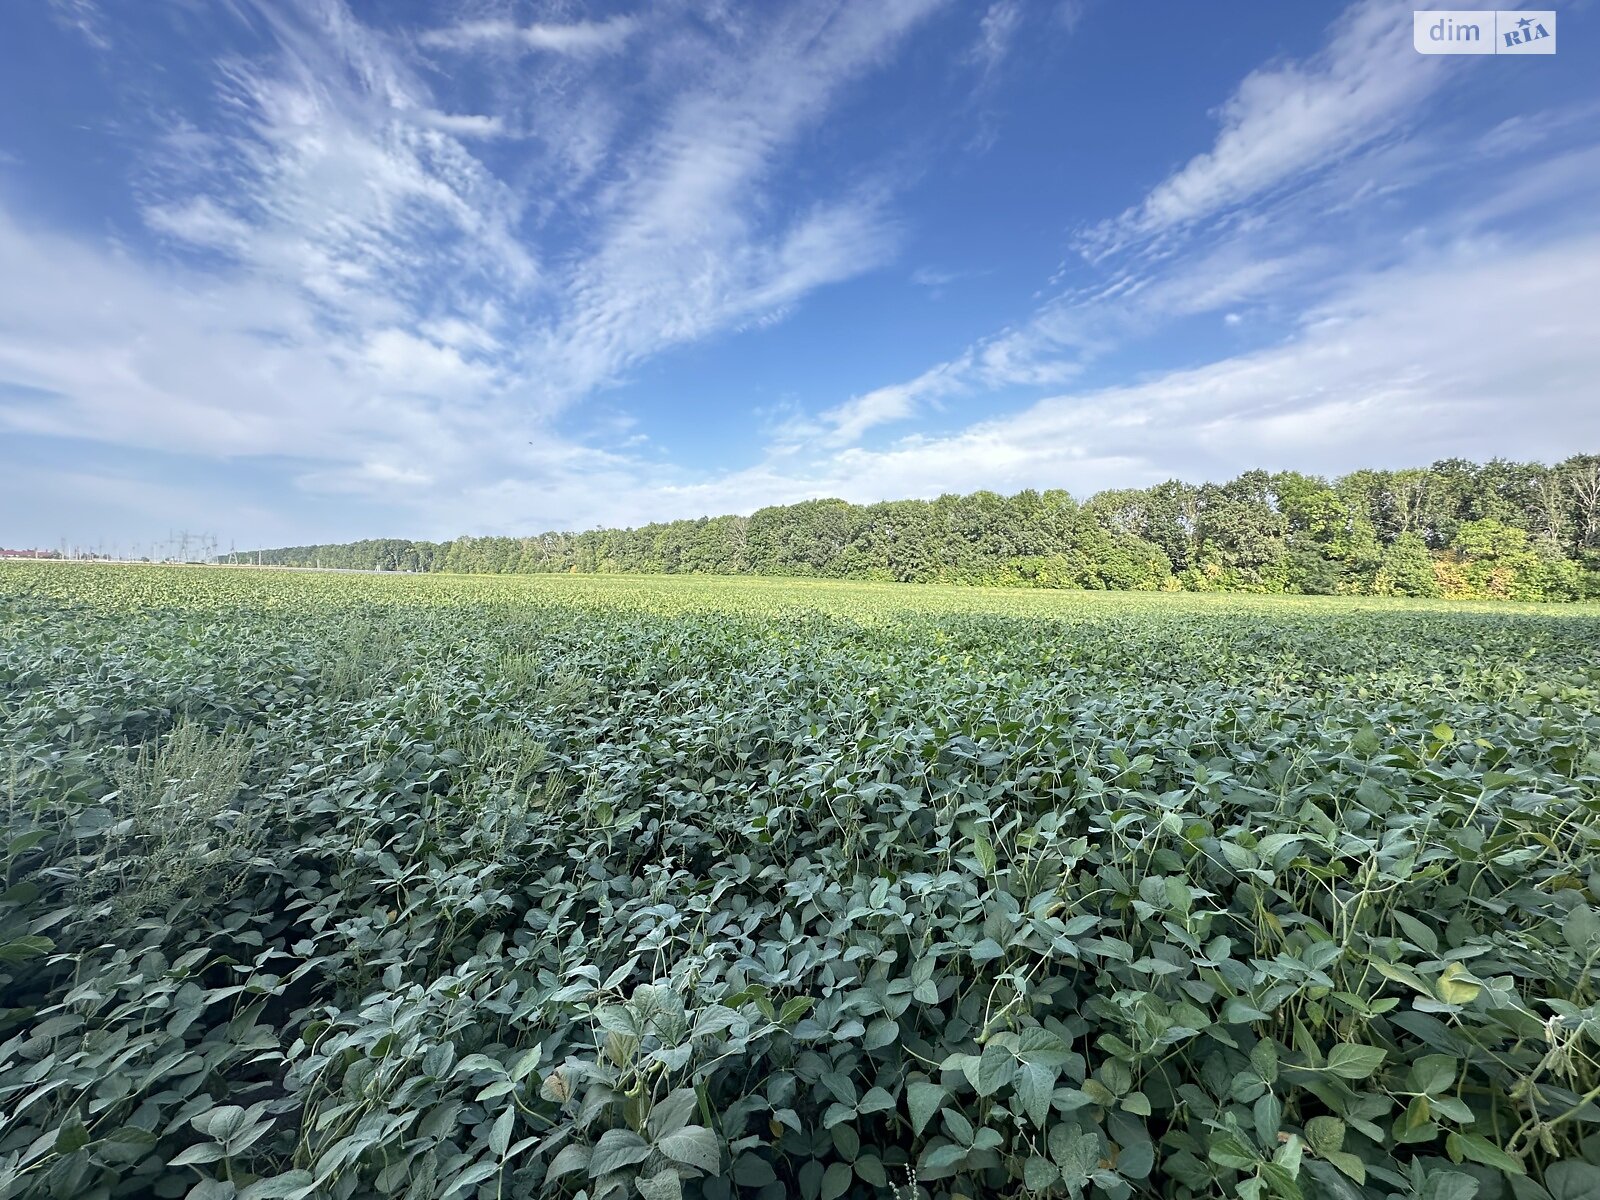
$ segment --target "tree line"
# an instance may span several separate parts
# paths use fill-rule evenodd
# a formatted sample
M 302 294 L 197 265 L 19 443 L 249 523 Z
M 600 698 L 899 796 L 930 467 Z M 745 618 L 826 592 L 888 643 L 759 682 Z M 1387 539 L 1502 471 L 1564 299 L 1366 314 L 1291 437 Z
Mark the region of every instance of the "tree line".
M 1497 459 L 1481 464 L 1451 458 L 1415 470 L 1359 470 L 1333 479 L 1293 472 L 1249 471 L 1226 483 L 1165 482 L 1151 487 L 1107 490 L 1080 502 L 1061 488 L 1002 496 L 990 491 L 861 505 L 831 498 L 763 508 L 753 513 L 525 537 L 460 537 L 442 542 L 387 539 L 242 552 L 221 561 L 414 572 L 744 574 L 1114 590 L 1204 590 L 1550 600 L 1600 597 L 1600 455 L 1578 454 L 1554 466 Z

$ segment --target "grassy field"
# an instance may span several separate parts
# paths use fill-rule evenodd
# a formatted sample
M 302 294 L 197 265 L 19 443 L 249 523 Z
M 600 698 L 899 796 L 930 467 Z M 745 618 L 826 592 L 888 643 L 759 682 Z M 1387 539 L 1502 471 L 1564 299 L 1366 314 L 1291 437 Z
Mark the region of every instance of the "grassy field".
M 1023 1196 L 1590 1200 L 1600 1195 L 1600 859 L 1600 609 L 1307 598 L 992 591 L 743 578 L 366 576 L 220 569 L 0 563 L 0 850 L 0 1197 L 668 1197 Z

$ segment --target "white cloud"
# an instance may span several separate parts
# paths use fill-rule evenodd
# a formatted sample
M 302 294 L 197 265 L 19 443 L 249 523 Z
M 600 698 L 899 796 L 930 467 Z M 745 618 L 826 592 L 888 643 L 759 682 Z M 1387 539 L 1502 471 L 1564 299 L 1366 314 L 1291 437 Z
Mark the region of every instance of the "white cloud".
M 1081 21 L 1088 10 L 1091 0 L 1059 0 L 1054 9 L 1054 19 L 1069 33 L 1073 32 Z
M 1327 470 L 1448 454 L 1541 456 L 1553 445 L 1593 444 L 1597 417 L 1583 390 L 1595 370 L 1596 244 L 1567 204 L 1600 174 L 1593 149 L 1546 157 L 1490 188 L 1465 189 L 1422 230 L 1382 221 L 1383 252 L 1316 233 L 1330 211 L 1365 212 L 1438 167 L 1442 149 L 1399 136 L 1438 72 L 1388 45 L 1400 9 L 1364 2 L 1336 23 L 1323 53 L 1254 72 L 1221 111 L 1216 141 L 1100 232 L 1093 269 L 931 368 L 780 425 L 769 455 L 749 469 L 695 472 L 663 460 L 625 413 L 583 413 L 584 435 L 558 433 L 557 415 L 669 348 L 784 319 L 818 289 L 889 262 L 902 238 L 894 177 L 840 171 L 796 185 L 789 158 L 939 5 L 939 0 L 728 8 L 693 23 L 641 16 L 561 25 L 478 22 L 412 39 L 363 27 L 338 0 L 288 0 L 258 9 L 271 52 L 224 62 L 208 120 L 174 123 L 134 197 L 164 252 L 60 234 L 0 213 L 0 430 L 222 462 L 269 462 L 288 493 L 339 496 L 329 512 L 382 514 L 397 533 L 520 532 L 732 511 L 825 494 L 865 500 L 987 487 L 1068 486 L 1077 491 L 1168 476 L 1219 477 L 1256 464 Z M 1285 335 L 1251 354 L 1099 388 L 1090 369 L 1200 312 L 1241 327 L 1224 340 Z M 994 66 L 1016 47 L 1018 8 L 1003 0 L 985 8 L 977 61 Z M 83 471 L 40 502 L 72 507 L 64 487 L 109 497 L 138 486 L 130 476 Z M 1506 219 L 1544 208 L 1568 214 L 1538 226 L 1544 247 L 1505 238 Z M 946 430 L 860 444 L 869 433 L 937 410 Z M 208 502 L 152 485 L 147 513 Z M 241 501 L 225 511 L 265 532 L 288 526 Z M 473 88 L 449 93 L 441 81 L 470 49 Z M 1503 128 L 1472 153 L 1509 154 L 1528 138 Z M 1220 217 L 1204 239 L 1165 236 Z M 957 281 L 925 270 L 912 279 L 931 288 Z
M 1408 123 L 1418 114 L 1418 103 L 1442 81 L 1448 68 L 1445 58 L 1416 55 L 1411 41 L 1412 7 L 1389 0 L 1360 0 L 1340 15 L 1331 28 L 1328 44 L 1310 60 L 1285 62 L 1251 72 L 1219 110 L 1221 128 L 1213 146 L 1157 185 L 1139 204 L 1093 231 L 1085 246 L 1099 254 L 1122 244 L 1215 215 L 1351 154 Z
M 909 382 L 881 387 L 855 397 L 820 414 L 822 430 L 808 424 L 800 431 L 809 434 L 820 433 L 824 444 L 841 446 L 855 443 L 869 430 L 879 425 L 902 420 L 914 414 L 919 408 L 961 391 L 965 385 L 964 375 L 970 366 L 970 359 L 954 363 L 940 364 Z
M 448 377 L 478 329 L 435 329 L 433 339 L 381 338 L 378 356 L 394 377 L 385 384 L 358 346 L 331 349 L 315 339 L 310 311 L 291 293 L 250 284 L 210 290 L 196 277 L 168 278 L 132 262 L 0 221 L 0 274 L 23 285 L 0 293 L 0 376 L 40 392 L 0 403 L 0 428 L 90 438 L 113 444 L 226 457 L 278 456 L 311 464 L 296 475 L 301 489 L 383 502 L 406 534 L 443 536 L 462 531 L 519 533 L 734 511 L 829 494 L 859 501 L 977 489 L 1064 486 L 1078 493 L 1169 477 L 1222 478 L 1255 465 L 1335 472 L 1363 465 L 1405 465 L 1448 455 L 1534 457 L 1600 443 L 1600 413 L 1589 394 L 1600 365 L 1592 314 L 1600 309 L 1600 238 L 1577 234 L 1535 248 L 1473 244 L 1348 280 L 1336 296 L 1310 308 L 1286 343 L 1123 386 L 1056 394 L 1008 416 L 971 422 L 946 435 L 905 437 L 880 449 L 808 443 L 746 469 L 698 475 L 648 457 L 580 445 L 555 434 L 512 397 L 442 405 L 405 389 L 405 372 L 433 369 Z M 914 383 L 924 401 L 945 386 L 936 371 Z M 446 333 L 468 344 L 453 351 Z
M 1334 474 L 1361 467 L 1419 465 L 1441 457 L 1545 459 L 1600 442 L 1600 411 L 1588 397 L 1600 360 L 1590 314 L 1600 310 L 1600 238 L 1588 234 L 1537 247 L 1464 247 L 1456 254 L 1405 263 L 1347 282 L 1340 294 L 1308 310 L 1285 344 L 1122 386 L 1053 395 L 1006 416 L 972 422 L 947 435 L 911 435 L 880 449 L 791 443 L 753 467 L 692 477 L 677 468 L 617 455 L 548 455 L 537 481 L 506 478 L 469 486 L 462 507 L 500 514 L 479 532 L 526 532 L 751 511 L 765 505 L 833 495 L 857 502 L 978 490 L 1065 487 L 1082 497 L 1103 488 L 1148 484 L 1176 475 L 1193 480 L 1221 479 L 1258 466 Z M 939 377 L 933 374 L 912 388 L 938 393 Z M 893 406 L 893 394 L 870 402 Z
M 537 344 L 536 356 L 548 365 L 544 375 L 557 393 L 580 393 L 612 381 L 640 359 L 668 347 L 770 316 L 816 288 L 861 273 L 885 262 L 896 242 L 895 223 L 886 216 L 882 192 L 872 188 L 810 207 L 784 222 L 767 216 L 765 185 L 778 157 L 802 131 L 820 119 L 844 86 L 883 60 L 905 32 L 935 9 L 941 0 L 893 0 L 889 3 L 838 10 L 803 7 L 786 12 L 757 43 L 698 58 L 698 85 L 677 98 L 630 161 L 627 176 L 600 197 L 601 227 L 595 252 L 578 262 L 566 284 L 566 310 Z
M 367 460 L 351 466 L 341 466 L 303 473 L 295 480 L 299 486 L 314 492 L 340 494 L 360 494 L 392 498 L 396 491 L 424 488 L 434 482 L 434 477 L 424 470 L 379 460 Z
M 909 436 L 881 450 L 852 447 L 800 469 L 769 464 L 707 484 L 710 492 L 735 509 L 823 494 L 863 501 L 955 491 L 1063 486 L 1081 495 L 1107 487 L 1155 482 L 1176 474 L 1195 480 L 1224 478 L 1257 466 L 1340 473 L 1361 466 L 1419 464 L 1450 455 L 1536 459 L 1600 444 L 1600 410 L 1590 395 L 1600 362 L 1592 315 L 1600 309 L 1600 239 L 1591 234 L 1532 249 L 1505 249 L 1491 255 L 1474 246 L 1442 261 L 1410 262 L 1351 282 L 1343 293 L 1307 312 L 1296 335 L 1286 344 L 1121 387 L 1052 396 L 1010 416 L 976 422 L 948 436 Z
M 1220 111 L 1222 129 L 1213 145 L 1151 191 L 1144 201 L 1082 235 L 1078 247 L 1100 273 L 1094 282 L 1045 299 L 1023 321 L 980 340 L 912 381 L 886 385 L 823 412 L 819 418 L 831 441 L 847 445 L 878 426 L 905 420 L 951 396 L 1063 385 L 1080 375 L 1086 366 L 1163 322 L 1288 292 L 1312 282 L 1325 285 L 1361 262 L 1358 246 L 1325 244 L 1317 225 L 1385 195 L 1338 172 L 1355 151 L 1385 155 L 1381 172 L 1398 187 L 1438 168 L 1442 156 L 1417 146 L 1399 151 L 1381 139 L 1417 116 L 1417 103 L 1442 80 L 1440 62 L 1417 55 L 1411 45 L 1409 11 L 1390 0 L 1357 0 L 1331 25 L 1326 45 L 1308 60 L 1277 63 L 1249 73 Z M 1222 213 L 1232 217 L 1199 240 L 1160 236 Z M 1240 213 L 1245 202 L 1259 202 L 1259 211 Z
M 338 9 L 318 10 L 329 36 L 321 42 L 298 27 L 283 33 L 284 51 L 271 66 L 231 62 L 225 78 L 226 101 L 242 116 L 229 132 L 198 138 L 179 132 L 145 184 L 145 218 L 151 229 L 183 245 L 220 252 L 246 277 L 299 292 L 313 304 L 315 316 L 340 330 L 375 330 L 427 318 L 466 317 L 484 293 L 530 295 L 540 279 L 537 259 L 518 235 L 521 202 L 450 134 L 428 124 L 425 96 L 379 44 L 341 24 Z
M 488 20 L 469 22 L 423 33 L 418 40 L 425 46 L 456 50 L 489 47 L 539 51 L 562 55 L 582 56 L 614 53 L 622 49 L 638 28 L 635 18 L 620 16 L 601 21 L 583 21 L 564 24 L 539 23 L 523 26 L 507 20 Z
M 381 329 L 369 337 L 364 348 L 364 359 L 376 379 L 388 388 L 436 397 L 471 396 L 487 391 L 494 383 L 494 372 L 483 364 L 468 362 L 454 346 L 437 343 L 396 328 Z
M 1061 386 L 1080 376 L 1091 362 L 1162 322 L 1240 302 L 1329 269 L 1329 256 L 1310 247 L 1283 254 L 1253 254 L 1248 236 L 1221 241 L 1215 248 L 1171 263 L 1163 273 L 1120 273 L 1096 288 L 1076 291 L 1041 304 L 1025 321 L 982 339 L 910 381 L 883 386 L 819 413 L 816 423 L 794 422 L 795 427 L 820 432 L 828 444 L 851 444 L 876 427 L 906 420 L 953 397 Z
M 988 73 L 997 69 L 1005 59 L 1019 30 L 1022 19 L 1022 8 L 1020 0 L 997 0 L 986 9 L 980 21 L 979 37 L 972 51 L 972 58 Z
M 326 335 L 306 297 L 282 283 L 256 280 L 221 282 L 199 273 L 151 268 L 123 254 L 95 249 L 65 237 L 17 225 L 0 213 L 0 345 L 0 379 L 49 397 L 49 401 L 0 405 L 0 422 L 17 431 L 93 439 L 124 446 L 219 457 L 243 455 L 338 455 L 365 439 L 426 438 L 435 433 L 426 406 L 401 395 L 374 394 L 361 345 Z
M 165 259 L 19 222 L 0 206 L 0 429 L 208 460 L 280 460 L 298 488 L 402 506 L 421 530 L 568 519 L 559 508 L 519 512 L 478 507 L 482 488 L 556 497 L 580 515 L 605 495 L 636 495 L 639 470 L 671 487 L 682 476 L 553 433 L 553 413 L 663 348 L 783 316 L 813 290 L 882 263 L 898 237 L 885 186 L 872 178 L 779 210 L 769 199 L 772 176 L 795 138 L 824 118 L 847 85 L 881 64 L 938 0 L 906 0 L 842 13 L 805 5 L 737 30 L 733 44 L 706 33 L 659 51 L 671 95 L 624 142 L 610 136 L 602 185 L 558 199 L 579 223 L 553 266 L 538 252 L 530 206 L 547 198 L 540 175 L 503 180 L 472 143 L 527 124 L 503 91 L 481 117 L 448 113 L 402 43 L 359 24 L 338 0 L 301 0 L 259 10 L 275 42 L 269 53 L 221 63 L 219 98 L 201 122 L 174 121 L 137 188 L 144 221 L 176 253 Z M 577 114 L 600 80 L 565 64 L 581 81 L 558 105 Z M 596 434 L 620 445 L 639 436 L 619 426 Z M 704 69 L 686 78 L 685 54 Z
M 505 136 L 507 132 L 503 118 L 497 115 L 469 114 L 455 114 L 423 109 L 418 112 L 417 119 L 422 124 L 445 133 L 460 137 L 479 138 L 493 138 Z
M 520 78 L 495 91 L 506 108 L 478 114 L 446 114 L 397 42 L 358 24 L 338 0 L 302 0 L 296 16 L 268 15 L 282 51 L 273 60 L 228 62 L 224 100 L 242 119 L 223 135 L 176 128 L 144 209 L 150 228 L 185 244 L 226 254 L 253 273 L 299 288 L 336 321 L 374 334 L 401 326 L 424 338 L 429 321 L 480 323 L 472 312 L 490 295 L 500 303 L 499 378 L 525 381 L 524 398 L 548 413 L 617 380 L 643 359 L 671 346 L 780 319 L 812 290 L 877 267 L 891 254 L 899 236 L 881 180 L 864 180 L 842 194 L 775 211 L 768 194 L 771 173 L 795 138 L 822 118 L 846 85 L 883 62 L 900 38 L 941 0 L 905 0 L 839 13 L 824 5 L 798 5 L 726 42 L 710 32 L 685 33 L 656 47 L 651 73 L 670 95 L 621 143 L 593 65 L 560 66 L 549 103 L 530 128 L 558 157 L 514 185 L 494 174 L 471 144 L 524 128 L 516 92 L 529 90 Z M 510 38 L 556 49 L 595 49 L 634 32 L 633 18 L 555 26 L 478 22 L 421 38 L 434 49 Z M 553 220 L 574 223 L 553 267 L 536 247 L 535 228 Z
M 95 48 L 102 51 L 110 50 L 114 44 L 105 30 L 105 17 L 94 0 L 48 0 L 51 10 L 58 23 L 74 30 Z

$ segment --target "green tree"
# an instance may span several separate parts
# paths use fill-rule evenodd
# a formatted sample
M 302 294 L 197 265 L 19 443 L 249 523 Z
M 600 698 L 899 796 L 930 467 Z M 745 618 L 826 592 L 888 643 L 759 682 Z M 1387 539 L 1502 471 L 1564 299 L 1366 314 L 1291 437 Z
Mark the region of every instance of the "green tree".
M 1422 537 L 1413 531 L 1401 534 L 1385 551 L 1372 589 L 1378 594 L 1418 597 L 1438 597 L 1440 593 L 1433 560 Z

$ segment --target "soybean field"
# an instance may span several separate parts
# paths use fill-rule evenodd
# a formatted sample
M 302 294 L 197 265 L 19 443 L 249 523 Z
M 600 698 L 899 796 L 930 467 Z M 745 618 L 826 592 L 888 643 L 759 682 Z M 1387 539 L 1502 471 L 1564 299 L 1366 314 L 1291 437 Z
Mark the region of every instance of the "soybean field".
M 758 578 L 342 575 L 230 568 L 2 563 L 0 585 L 0 1198 L 674 1198 L 1058 1197 L 1280 1200 L 1594 1200 L 1600 1189 L 1600 608 L 1313 597 L 1004 591 Z

